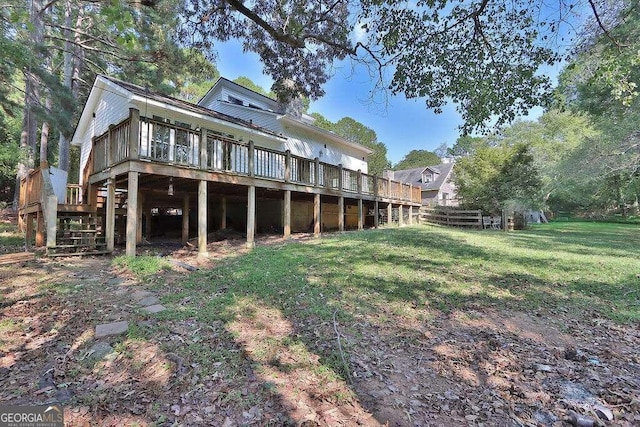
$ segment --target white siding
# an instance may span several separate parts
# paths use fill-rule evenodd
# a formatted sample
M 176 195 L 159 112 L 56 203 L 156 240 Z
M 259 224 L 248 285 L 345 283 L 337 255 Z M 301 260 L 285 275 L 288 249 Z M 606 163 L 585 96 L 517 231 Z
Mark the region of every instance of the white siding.
M 282 128 L 280 124 L 276 119 L 275 114 L 258 110 L 251 108 L 239 106 L 227 103 L 219 103 L 219 104 L 215 111 L 252 123 L 257 126 L 270 130 L 273 132 L 278 133 L 282 132 Z
M 117 124 L 129 116 L 130 99 L 108 88 L 96 94 L 99 98 L 93 113 L 94 117 L 89 119 L 92 121 L 85 128 L 85 132 L 79 139 L 81 142 L 81 152 L 79 177 L 79 181 L 82 185 L 83 172 L 92 147 L 91 142 L 92 137 L 100 135 L 107 131 L 110 124 Z
M 336 165 L 342 164 L 344 168 L 355 170 L 360 170 L 364 173 L 367 173 L 368 167 L 366 160 L 363 160 L 362 153 L 350 147 L 340 146 L 336 143 L 328 139 L 324 139 L 307 131 L 293 128 L 290 126 L 285 126 L 283 133 L 287 136 L 286 149 L 291 150 L 291 154 L 312 159 L 318 157 L 320 161 L 331 164 Z

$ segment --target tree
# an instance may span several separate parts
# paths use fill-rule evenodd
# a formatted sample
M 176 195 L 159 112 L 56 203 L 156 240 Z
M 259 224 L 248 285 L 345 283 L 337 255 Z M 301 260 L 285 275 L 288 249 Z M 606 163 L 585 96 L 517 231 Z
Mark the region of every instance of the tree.
M 407 154 L 406 154 L 402 160 L 393 166 L 393 170 L 400 170 L 417 168 L 421 167 L 432 166 L 440 164 L 441 160 L 439 156 L 432 152 L 427 150 L 412 150 Z
M 463 2 L 431 1 L 408 4 L 391 0 L 337 0 L 328 3 L 320 0 L 299 0 L 287 2 L 276 0 L 188 0 L 184 8 L 180 37 L 210 52 L 216 40 L 242 39 L 244 49 L 258 54 L 264 66 L 264 72 L 274 79 L 273 91 L 284 101 L 300 94 L 315 99 L 323 95 L 322 85 L 327 81 L 334 61 L 348 58 L 368 66 L 376 86 L 410 98 L 424 97 L 427 108 L 440 112 L 445 104 L 453 101 L 465 120 L 463 131 L 467 133 L 492 121 L 501 126 L 533 107 L 550 101 L 552 85 L 549 78 L 538 72 L 541 66 L 555 64 L 560 58 L 560 47 L 553 42 L 577 23 L 578 0 L 562 2 L 553 14 L 544 2 L 535 0 L 498 1 L 472 0 Z
M 493 213 L 499 212 L 503 209 L 517 205 L 530 208 L 540 206 L 539 194 L 541 183 L 533 158 L 527 146 L 523 144 L 495 147 L 486 144 L 476 148 L 475 154 L 462 158 L 456 162 L 452 179 L 457 188 L 459 198 L 462 206 L 471 209 L 480 209 L 484 212 Z
M 453 146 L 447 149 L 447 155 L 455 157 L 461 157 L 470 155 L 474 153 L 476 147 L 486 142 L 486 139 L 482 137 L 474 137 L 467 135 L 463 135 L 458 138 Z
M 448 156 L 449 149 L 447 143 L 443 142 L 434 150 L 434 154 L 436 154 L 439 158 L 443 158 Z
M 319 113 L 311 113 L 315 120 L 314 124 L 319 127 L 334 132 L 349 141 L 357 143 L 371 149 L 374 153 L 368 157 L 368 174 L 381 176 L 383 171 L 390 168 L 390 163 L 387 157 L 387 148 L 385 144 L 378 141 L 376 132 L 363 124 L 350 117 L 345 117 L 334 123 L 327 119 Z

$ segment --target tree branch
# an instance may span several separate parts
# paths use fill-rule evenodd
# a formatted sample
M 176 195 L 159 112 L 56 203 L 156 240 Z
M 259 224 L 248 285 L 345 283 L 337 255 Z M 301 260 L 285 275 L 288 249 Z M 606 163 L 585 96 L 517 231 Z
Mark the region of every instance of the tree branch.
M 305 46 L 304 41 L 277 30 L 253 11 L 244 5 L 241 0 L 224 0 L 229 6 L 249 19 L 262 28 L 275 40 L 289 45 L 296 48 L 304 48 Z
M 609 32 L 602 23 L 593 0 L 588 0 L 589 3 L 593 12 L 595 18 L 599 26 L 609 40 L 620 50 L 622 49 L 621 45 L 619 43 Z

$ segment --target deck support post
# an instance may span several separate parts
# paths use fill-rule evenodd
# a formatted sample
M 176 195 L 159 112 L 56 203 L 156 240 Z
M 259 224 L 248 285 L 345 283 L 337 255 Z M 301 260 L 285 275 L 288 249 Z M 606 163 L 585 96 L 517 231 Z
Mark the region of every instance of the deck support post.
M 409 214 L 408 223 L 409 225 L 413 225 L 413 207 L 411 204 L 408 208 Z
M 134 171 L 129 171 L 128 174 L 127 210 L 126 235 L 126 256 L 135 257 L 136 255 L 136 245 L 138 210 L 138 185 L 139 173 Z
M 221 219 L 220 228 L 223 230 L 227 228 L 227 224 L 226 220 L 227 214 L 227 201 L 226 197 L 222 197 L 221 202 Z
M 314 196 L 314 208 L 313 212 L 314 222 L 314 237 L 320 237 L 321 229 L 320 223 L 321 211 L 321 201 L 320 194 L 316 193 Z
M 31 242 L 33 238 L 34 233 L 33 216 L 32 214 L 26 214 L 24 215 L 25 239 L 25 244 L 27 251 L 31 245 Z
M 345 227 L 344 220 L 344 196 L 340 196 L 338 199 L 338 227 L 340 232 L 343 232 Z
M 249 248 L 255 248 L 255 217 L 256 209 L 255 190 L 255 186 L 252 185 L 248 187 L 247 217 L 247 237 L 246 246 Z
M 187 243 L 189 236 L 189 215 L 190 199 L 188 194 L 183 195 L 182 219 L 182 243 L 185 244 Z
M 106 247 L 107 251 L 114 251 L 115 235 L 115 177 L 111 177 L 107 182 L 107 197 L 106 202 L 105 225 L 105 235 Z
M 399 214 L 398 215 L 398 226 L 403 226 L 404 224 L 404 220 L 403 216 L 404 208 L 403 204 L 400 204 L 398 210 Z
M 208 153 L 207 149 L 208 145 L 208 133 L 206 128 L 202 128 L 200 133 L 199 150 L 199 160 L 200 168 L 205 170 L 208 169 Z
M 208 256 L 207 245 L 207 180 L 200 180 L 198 188 L 198 256 L 206 257 Z
M 56 246 L 57 224 L 57 207 L 58 201 L 56 196 L 53 194 L 48 196 L 47 195 L 48 201 L 46 205 L 46 210 L 44 213 L 45 217 L 46 233 L 46 248 L 52 248 Z
M 392 225 L 392 215 L 393 211 L 392 204 L 390 201 L 387 206 L 387 225 Z
M 153 215 L 152 214 L 152 209 L 151 205 L 148 204 L 150 203 L 146 203 L 144 208 L 145 214 L 145 229 L 144 234 L 147 240 L 150 241 L 152 232 L 152 226 L 151 224 Z
M 285 239 L 289 239 L 291 235 L 291 190 L 285 190 L 284 195 L 284 207 L 283 211 L 284 216 L 283 220 L 284 236 Z
M 314 177 L 313 175 L 314 182 L 314 186 L 317 187 L 320 185 L 319 180 L 320 176 L 319 169 L 320 164 L 319 159 L 320 158 L 316 157 L 314 159 Z
M 136 244 L 142 243 L 143 226 L 142 228 L 144 207 L 144 203 L 145 195 L 140 193 L 138 196 L 137 217 Z
M 45 246 L 45 224 L 44 217 L 45 213 L 41 210 L 38 210 L 36 217 L 36 222 L 35 245 L 36 247 L 40 247 Z
M 374 203 L 374 221 L 373 219 L 374 228 L 376 228 L 376 230 L 379 226 L 379 203 L 377 199 L 376 199 Z
M 363 205 L 363 201 L 360 197 L 358 200 L 358 230 L 362 230 L 363 228 L 363 216 L 364 212 Z

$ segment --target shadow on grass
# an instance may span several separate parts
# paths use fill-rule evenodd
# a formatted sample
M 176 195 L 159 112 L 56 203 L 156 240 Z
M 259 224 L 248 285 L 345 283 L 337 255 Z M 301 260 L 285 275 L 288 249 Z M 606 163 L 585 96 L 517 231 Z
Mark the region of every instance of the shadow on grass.
M 601 235 L 594 235 L 594 229 L 577 227 L 561 237 L 546 229 L 536 229 L 520 234 L 449 231 L 429 226 L 350 233 L 305 244 L 293 243 L 270 247 L 260 247 L 248 254 L 227 262 L 212 270 L 193 274 L 183 285 L 184 295 L 201 295 L 202 299 L 183 312 L 204 322 L 223 321 L 236 337 L 239 333 L 234 325 L 241 319 L 250 323 L 265 313 L 274 312 L 279 322 L 289 325 L 285 338 L 304 347 L 304 353 L 318 355 L 319 365 L 347 380 L 350 368 L 345 367 L 331 327 L 336 312 L 341 322 L 351 323 L 375 314 L 390 316 L 409 307 L 426 307 L 444 312 L 472 308 L 481 310 L 505 308 L 526 311 L 541 309 L 551 313 L 558 308 L 603 316 L 622 321 L 639 320 L 640 279 L 632 273 L 626 273 L 621 280 L 600 275 L 592 279 L 584 279 L 593 271 L 582 266 L 583 260 L 564 259 L 553 252 L 565 250 L 567 244 L 580 246 L 592 241 L 605 241 L 616 238 L 606 251 L 618 251 L 628 247 L 624 242 L 628 231 L 605 230 Z M 268 326 L 255 329 L 253 338 L 243 338 L 243 343 L 251 342 L 254 360 L 262 369 L 280 371 L 280 375 L 287 375 L 300 363 L 264 356 L 262 347 L 273 345 L 288 353 L 288 345 L 265 344 L 265 338 L 255 341 L 261 330 L 269 337 Z M 577 254 L 584 253 L 579 249 L 571 249 Z M 510 250 L 514 243 L 520 250 Z M 267 318 L 257 323 L 270 323 Z

